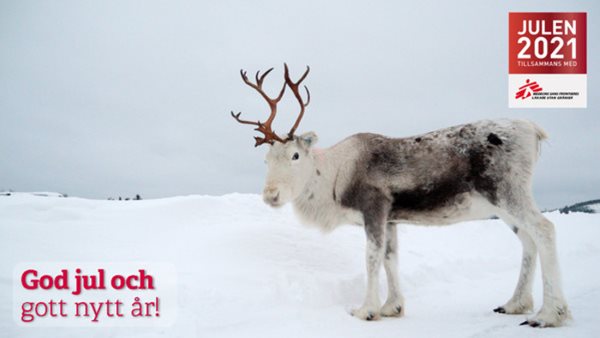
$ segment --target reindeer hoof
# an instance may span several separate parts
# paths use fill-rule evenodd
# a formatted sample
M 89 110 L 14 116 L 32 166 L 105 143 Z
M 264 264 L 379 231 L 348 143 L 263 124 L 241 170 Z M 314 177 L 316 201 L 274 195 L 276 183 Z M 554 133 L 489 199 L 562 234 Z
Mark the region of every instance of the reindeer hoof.
M 352 311 L 351 310 L 351 315 L 360 319 L 368 321 L 374 321 L 379 319 L 380 317 L 379 312 L 363 307 L 362 308 L 356 309 Z
M 391 303 L 387 303 L 382 307 L 380 312 L 382 316 L 389 317 L 400 317 L 404 314 L 403 312 L 404 308 L 402 304 L 394 303 L 389 302 Z
M 558 327 L 563 325 L 565 321 L 571 318 L 570 312 L 566 304 L 550 306 L 541 309 L 533 318 L 530 318 L 520 324 L 521 325 L 528 325 L 531 327 L 538 327 L 542 328 L 549 327 Z
M 545 327 L 545 325 L 544 324 L 534 320 L 527 320 L 519 324 L 522 326 L 525 325 L 529 325 L 531 327 Z
M 497 313 L 506 314 L 521 314 L 530 313 L 533 308 L 533 299 L 529 296 L 518 300 L 511 300 L 505 304 L 494 309 L 493 311 Z

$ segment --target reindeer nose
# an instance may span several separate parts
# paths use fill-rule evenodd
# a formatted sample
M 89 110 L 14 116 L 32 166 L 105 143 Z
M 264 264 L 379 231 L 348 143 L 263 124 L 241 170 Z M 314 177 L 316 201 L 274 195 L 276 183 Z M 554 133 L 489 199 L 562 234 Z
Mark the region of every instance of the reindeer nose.
M 265 189 L 263 193 L 263 198 L 266 203 L 272 205 L 277 204 L 279 201 L 280 194 L 278 189 L 273 187 L 269 187 Z

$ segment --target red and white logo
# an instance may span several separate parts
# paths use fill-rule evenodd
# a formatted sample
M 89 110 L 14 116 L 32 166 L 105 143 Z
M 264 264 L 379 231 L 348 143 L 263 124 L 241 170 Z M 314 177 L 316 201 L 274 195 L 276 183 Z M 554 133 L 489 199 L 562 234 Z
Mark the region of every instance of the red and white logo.
M 587 104 L 587 76 L 586 33 L 587 17 L 586 13 L 509 13 L 509 108 L 585 108 Z
M 544 89 L 536 82 L 530 82 L 530 79 L 527 79 L 525 84 L 519 88 L 515 95 L 515 99 L 525 99 L 530 97 L 535 93 L 540 92 Z

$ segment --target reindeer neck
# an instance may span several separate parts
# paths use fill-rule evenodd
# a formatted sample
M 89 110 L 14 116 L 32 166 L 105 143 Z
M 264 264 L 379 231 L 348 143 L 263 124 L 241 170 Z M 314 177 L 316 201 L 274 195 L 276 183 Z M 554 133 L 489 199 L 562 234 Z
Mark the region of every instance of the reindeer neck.
M 316 225 L 323 230 L 328 231 L 339 225 L 343 218 L 342 214 L 344 211 L 338 201 L 342 193 L 344 185 L 340 180 L 340 172 L 345 170 L 344 166 L 348 159 L 338 145 L 324 149 L 315 149 L 311 150 L 315 161 L 315 165 L 308 181 L 301 194 L 294 200 L 293 205 L 296 212 L 302 221 L 309 224 Z

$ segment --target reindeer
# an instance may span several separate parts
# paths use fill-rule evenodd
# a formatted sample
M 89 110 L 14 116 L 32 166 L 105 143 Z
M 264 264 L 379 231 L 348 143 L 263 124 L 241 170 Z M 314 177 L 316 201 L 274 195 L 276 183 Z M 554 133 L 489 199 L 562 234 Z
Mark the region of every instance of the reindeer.
M 269 144 L 266 160 L 268 170 L 263 195 L 264 202 L 273 207 L 280 207 L 291 201 L 295 211 L 303 223 L 315 225 L 325 231 L 330 231 L 342 224 L 354 224 L 364 227 L 367 240 L 366 250 L 367 286 L 366 297 L 362 306 L 350 312 L 362 320 L 378 320 L 380 316 L 401 317 L 405 312 L 404 300 L 399 287 L 397 271 L 397 224 L 406 223 L 420 225 L 447 225 L 468 220 L 485 219 L 495 215 L 503 220 L 519 238 L 523 249 L 520 274 L 514 294 L 505 304 L 494 309 L 499 314 L 524 314 L 533 310 L 532 286 L 538 251 L 541 263 L 543 282 L 543 305 L 538 313 L 520 324 L 535 327 L 559 326 L 571 316 L 562 291 L 557 255 L 554 225 L 538 209 L 532 195 L 532 174 L 541 141 L 548 137 L 540 127 L 529 121 L 511 120 L 480 121 L 456 126 L 406 138 L 393 138 L 371 133 L 355 134 L 326 149 L 316 149 L 317 135 L 313 132 L 296 135 L 296 131 L 310 101 L 310 93 L 306 87 L 306 102 L 298 89 L 310 71 L 309 66 L 297 82 L 291 81 L 288 68 L 284 63 L 284 83 L 276 98 L 269 97 L 262 88 L 263 81 L 273 68 L 261 75 L 257 71 L 254 82 L 249 80 L 245 71 L 241 71 L 242 80 L 260 94 L 268 103 L 271 113 L 265 122 L 244 120 L 232 111 L 231 116 L 240 123 L 252 125 L 265 136 L 255 138 L 255 146 Z M 278 136 L 272 128 L 278 105 L 287 88 L 291 89 L 300 106 L 298 117 L 286 136 Z M 378 294 L 378 273 L 383 263 L 387 277 L 388 295 L 382 307 Z

